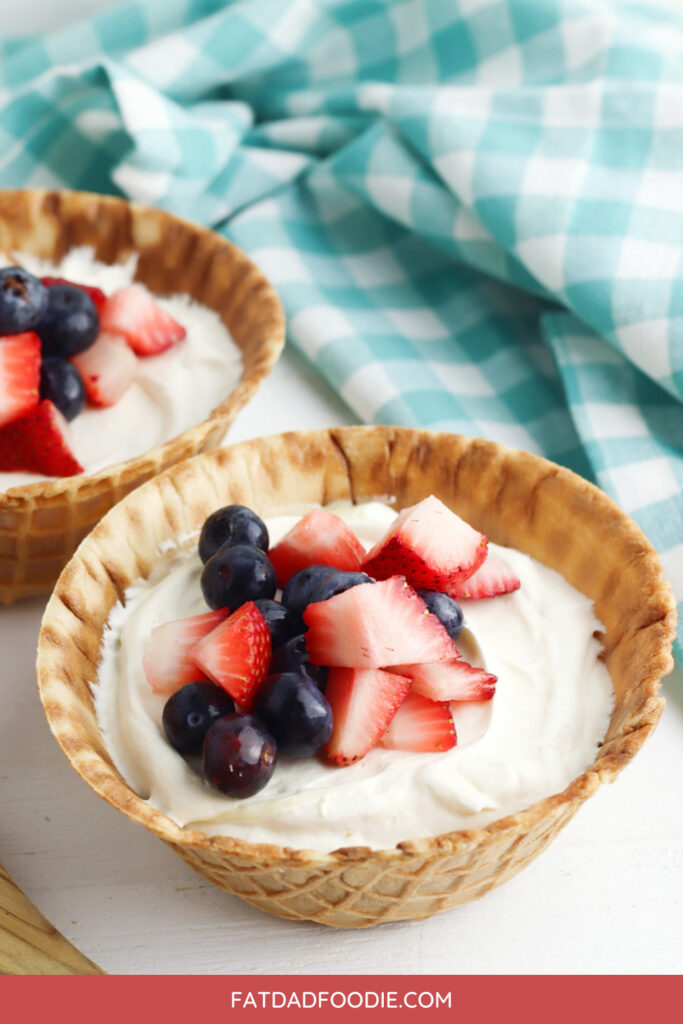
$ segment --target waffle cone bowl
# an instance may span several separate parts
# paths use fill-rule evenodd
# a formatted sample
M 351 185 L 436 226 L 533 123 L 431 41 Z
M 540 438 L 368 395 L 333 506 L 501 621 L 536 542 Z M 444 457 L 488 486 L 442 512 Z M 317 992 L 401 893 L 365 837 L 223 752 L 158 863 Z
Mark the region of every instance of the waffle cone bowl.
M 0 191 L 0 253 L 24 252 L 58 263 L 72 247 L 91 246 L 98 261 L 111 264 L 124 262 L 134 253 L 139 254 L 135 279 L 157 295 L 184 293 L 218 313 L 242 354 L 242 376 L 234 389 L 203 421 L 139 456 L 93 473 L 18 486 L 0 493 L 0 603 L 9 604 L 20 598 L 49 592 L 77 545 L 107 510 L 134 488 L 175 463 L 220 444 L 231 421 L 271 371 L 284 345 L 284 315 L 276 292 L 243 252 L 219 235 L 161 211 L 109 197 L 84 193 L 37 190 Z
M 675 628 L 675 605 L 656 553 L 637 527 L 601 491 L 570 472 L 536 456 L 482 440 L 455 435 L 386 427 L 354 427 L 268 437 L 199 456 L 153 479 L 110 512 L 82 544 L 62 574 L 47 607 L 40 636 L 37 668 L 40 694 L 51 729 L 74 768 L 97 793 L 132 820 L 156 833 L 207 879 L 265 911 L 284 918 L 314 921 L 337 927 L 364 927 L 387 921 L 421 919 L 479 897 L 511 877 L 537 856 L 603 782 L 612 782 L 655 728 L 664 704 L 658 693 L 660 678 L 672 669 L 671 646 Z M 616 694 L 608 731 L 594 762 L 563 791 L 481 829 L 460 831 L 400 843 L 393 849 L 345 848 L 326 854 L 247 842 L 183 829 L 137 796 L 119 775 L 106 750 L 95 718 L 90 684 L 95 682 L 103 631 L 111 611 L 134 580 L 148 577 L 165 547 L 199 531 L 205 518 L 219 506 L 234 502 L 248 505 L 266 517 L 299 503 L 395 498 L 397 508 L 416 503 L 432 492 L 495 542 L 519 549 L 555 569 L 592 600 L 604 628 L 604 656 Z

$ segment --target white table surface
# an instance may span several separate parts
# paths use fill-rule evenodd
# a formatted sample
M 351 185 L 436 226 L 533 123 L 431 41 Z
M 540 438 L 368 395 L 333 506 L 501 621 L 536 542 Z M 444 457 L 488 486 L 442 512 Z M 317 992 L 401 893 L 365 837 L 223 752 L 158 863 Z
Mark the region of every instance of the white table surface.
M 480 900 L 422 923 L 389 925 L 368 931 L 343 932 L 271 918 L 204 881 L 160 841 L 97 798 L 68 765 L 46 725 L 35 687 L 34 658 L 43 600 L 35 600 L 0 610 L 0 687 L 3 697 L 0 719 L 0 777 L 1 783 L 0 860 L 39 908 L 83 952 L 110 973 L 439 973 L 679 973 L 683 943 L 683 671 L 664 680 L 667 709 L 655 734 L 613 787 L 604 787 L 582 809 L 549 849 L 520 875 Z M 294 352 L 287 351 L 275 371 L 232 428 L 228 439 L 233 442 L 268 433 L 354 422 L 350 413 Z M 111 4 L 111 0 L 26 0 L 3 11 L 3 35 L 66 24 L 70 17 Z

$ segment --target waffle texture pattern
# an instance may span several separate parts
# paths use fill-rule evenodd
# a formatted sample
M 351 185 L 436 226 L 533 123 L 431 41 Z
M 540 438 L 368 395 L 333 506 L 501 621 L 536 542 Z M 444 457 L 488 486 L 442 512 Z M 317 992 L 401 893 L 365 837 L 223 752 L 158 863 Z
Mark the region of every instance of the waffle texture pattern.
M 282 295 L 292 338 L 362 421 L 444 429 L 479 435 L 544 454 L 599 483 L 641 526 L 658 549 L 679 601 L 683 601 L 683 182 L 683 11 L 600 0 L 295 0 L 149 0 L 111 7 L 97 17 L 50 35 L 0 43 L 0 186 L 67 187 L 114 193 L 168 209 L 226 233 L 259 263 Z

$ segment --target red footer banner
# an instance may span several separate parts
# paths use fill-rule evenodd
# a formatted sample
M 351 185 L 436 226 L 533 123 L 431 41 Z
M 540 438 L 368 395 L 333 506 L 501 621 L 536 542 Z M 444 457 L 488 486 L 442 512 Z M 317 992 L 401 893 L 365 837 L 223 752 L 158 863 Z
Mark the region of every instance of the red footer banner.
M 683 986 L 679 977 L 530 976 L 372 975 L 232 975 L 228 976 L 16 977 L 0 978 L 0 1019 L 8 1022 L 67 1021 L 71 1024 L 135 1024 L 156 1019 L 164 1024 L 271 1020 L 279 1022 L 310 1020 L 316 1024 L 388 1020 L 435 1021 L 444 1020 L 504 1024 L 523 1020 L 524 1024 L 590 1024 L 612 1019 L 622 1024 L 649 1022 L 655 1007 L 680 1006 Z

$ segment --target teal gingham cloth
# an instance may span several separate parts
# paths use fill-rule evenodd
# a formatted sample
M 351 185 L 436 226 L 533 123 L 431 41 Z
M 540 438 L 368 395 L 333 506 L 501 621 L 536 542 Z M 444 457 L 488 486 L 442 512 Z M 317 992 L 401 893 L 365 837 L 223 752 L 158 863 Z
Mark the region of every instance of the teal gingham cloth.
M 288 315 L 290 337 L 362 421 L 423 426 L 480 435 L 543 454 L 594 480 L 637 520 L 658 549 L 683 608 L 683 12 L 597 0 L 149 0 L 115 7 L 59 33 L 0 42 L 0 186 L 70 187 L 112 193 L 167 208 L 222 231 L 252 255 L 278 288 Z

